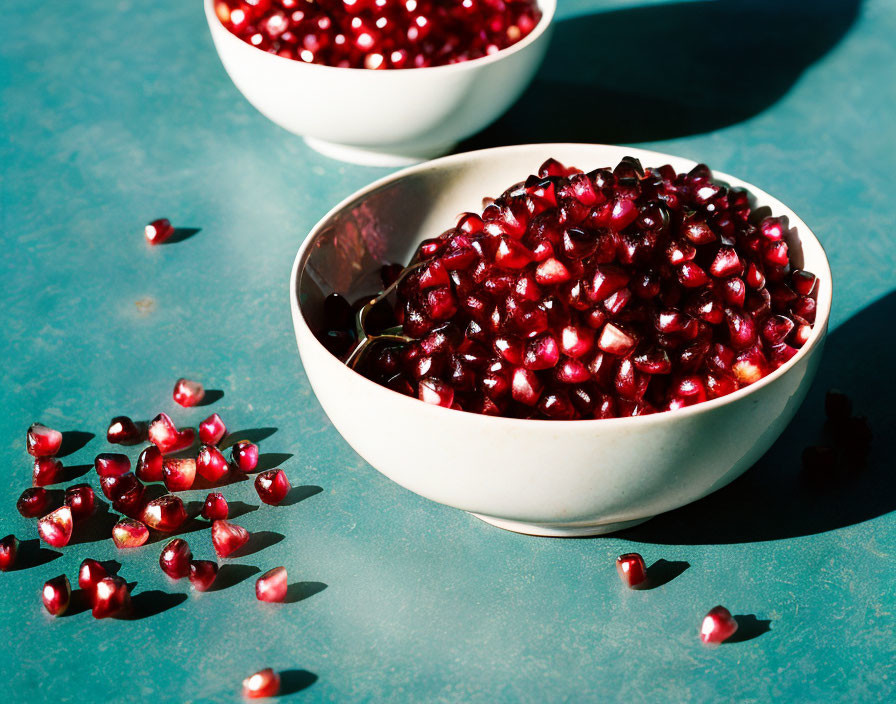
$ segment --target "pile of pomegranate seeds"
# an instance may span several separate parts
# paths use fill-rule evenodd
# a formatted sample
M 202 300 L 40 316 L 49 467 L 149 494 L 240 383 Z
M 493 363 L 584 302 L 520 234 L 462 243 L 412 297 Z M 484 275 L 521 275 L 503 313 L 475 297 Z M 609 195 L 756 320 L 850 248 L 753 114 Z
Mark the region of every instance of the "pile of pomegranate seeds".
M 399 285 L 394 320 L 415 343 L 373 350 L 358 370 L 381 385 L 437 405 L 484 414 L 543 419 L 594 419 L 635 416 L 677 409 L 728 394 L 757 381 L 792 358 L 808 338 L 815 316 L 816 276 L 793 268 L 788 251 L 788 227 L 784 218 L 754 219 L 746 192 L 716 184 L 705 164 L 679 175 L 670 165 L 644 171 L 637 160 L 627 156 L 615 167 L 585 173 L 550 160 L 525 181 L 510 187 L 480 213 L 463 213 L 456 227 L 421 245 L 417 266 Z M 324 344 L 353 335 L 342 314 L 329 318 L 320 338 Z M 345 310 L 330 303 L 324 313 Z
M 259 49 L 290 59 L 345 68 L 400 69 L 418 68 L 463 62 L 492 54 L 521 40 L 535 28 L 542 14 L 534 0 L 315 0 L 216 0 L 216 15 L 231 33 Z

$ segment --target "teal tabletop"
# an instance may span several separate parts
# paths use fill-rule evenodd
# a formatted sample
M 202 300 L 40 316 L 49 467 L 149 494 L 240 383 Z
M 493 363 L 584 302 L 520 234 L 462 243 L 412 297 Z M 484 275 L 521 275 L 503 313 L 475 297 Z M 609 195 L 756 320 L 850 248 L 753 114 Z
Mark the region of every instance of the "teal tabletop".
M 331 205 L 389 170 L 344 164 L 323 157 L 255 111 L 232 85 L 214 51 L 200 1 L 78 0 L 6 5 L 0 49 L 2 221 L 0 413 L 0 535 L 15 534 L 22 542 L 19 568 L 0 574 L 0 694 L 15 702 L 239 702 L 243 677 L 268 666 L 282 674 L 282 700 L 336 702 L 782 701 L 794 702 L 893 701 L 896 695 L 896 477 L 888 443 L 896 431 L 894 356 L 896 345 L 896 197 L 896 5 L 890 0 L 695 1 L 561 0 L 547 59 L 525 96 L 499 121 L 457 148 L 463 150 L 514 143 L 572 141 L 635 145 L 692 158 L 755 184 L 786 202 L 811 226 L 826 248 L 835 278 L 831 329 L 817 381 L 793 422 L 757 465 L 724 490 L 624 533 L 592 539 L 539 539 L 498 530 L 461 511 L 434 504 L 393 484 L 358 457 L 333 428 L 311 392 L 296 350 L 289 312 L 288 275 L 298 244 Z M 36 420 L 64 431 L 65 484 L 98 481 L 91 467 L 112 415 L 147 420 L 162 410 L 187 427 L 218 411 L 232 432 L 259 444 L 262 467 L 282 467 L 295 487 L 283 506 L 261 505 L 250 480 L 222 488 L 240 524 L 255 534 L 249 548 L 222 569 L 215 590 L 199 594 L 159 571 L 161 536 L 131 551 L 118 550 L 108 536 L 115 518 L 105 509 L 64 548 L 40 547 L 34 522 L 17 514 L 15 501 L 31 479 L 24 432 Z M 868 464 L 810 492 L 801 480 L 800 456 L 823 433 L 825 391 L 834 386 L 849 393 L 875 433 Z M 80 600 L 56 620 L 41 607 L 41 585 L 61 573 L 73 580 L 86 557 L 104 561 L 133 587 L 132 618 L 95 620 Z M 742 626 L 732 642 L 708 649 L 697 638 L 701 618 L 715 604 L 726 604 Z M 654 566 L 655 588 L 631 592 L 618 583 L 614 558 L 634 550 Z M 285 604 L 260 604 L 253 593 L 257 573 L 285 565 L 292 585 Z M 183 409 L 170 396 L 177 377 L 195 378 L 211 389 L 206 406 Z M 158 217 L 169 217 L 179 230 L 164 246 L 148 247 L 142 226 Z M 194 522 L 185 536 L 196 559 L 215 559 L 209 532 Z

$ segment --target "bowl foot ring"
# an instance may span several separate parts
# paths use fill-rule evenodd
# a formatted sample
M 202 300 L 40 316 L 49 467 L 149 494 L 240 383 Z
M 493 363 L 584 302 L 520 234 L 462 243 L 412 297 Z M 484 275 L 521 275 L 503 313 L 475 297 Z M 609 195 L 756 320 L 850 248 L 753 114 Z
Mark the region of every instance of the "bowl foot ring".
M 393 151 L 381 151 L 337 143 L 305 136 L 304 140 L 308 146 L 323 155 L 336 160 L 367 166 L 390 167 L 405 167 L 444 155 L 452 149 L 455 144 L 441 145 L 434 147 L 422 147 L 418 150 L 414 149 L 405 154 L 399 150 Z
M 652 516 L 633 520 L 610 523 L 592 524 L 572 523 L 568 524 L 558 523 L 545 524 L 520 522 L 471 513 L 475 517 L 494 526 L 510 531 L 523 534 L 548 537 L 581 537 L 602 535 L 621 531 L 638 525 L 650 520 Z

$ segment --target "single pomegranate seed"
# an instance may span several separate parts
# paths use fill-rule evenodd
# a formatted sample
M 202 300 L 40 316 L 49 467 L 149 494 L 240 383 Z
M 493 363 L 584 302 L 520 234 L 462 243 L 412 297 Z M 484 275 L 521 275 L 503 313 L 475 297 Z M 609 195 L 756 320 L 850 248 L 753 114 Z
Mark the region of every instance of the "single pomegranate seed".
M 147 242 L 152 245 L 156 245 L 164 242 L 170 238 L 174 233 L 174 229 L 170 222 L 167 218 L 162 218 L 153 221 L 144 227 L 144 234 Z
M 203 445 L 200 450 L 196 463 L 196 471 L 204 478 L 212 482 L 216 482 L 227 473 L 229 466 L 223 454 L 214 446 Z
M 201 513 L 202 517 L 211 521 L 227 519 L 229 510 L 227 502 L 222 493 L 209 493 L 203 506 Z
M 185 407 L 193 407 L 200 403 L 203 399 L 205 395 L 204 387 L 201 383 L 192 381 L 184 378 L 179 378 L 176 382 L 173 393 L 173 398 L 175 402 Z
M 119 477 L 101 477 L 100 484 L 105 496 L 112 501 L 113 508 L 117 511 L 133 518 L 139 517 L 143 511 L 145 496 L 145 487 L 133 473 L 128 473 Z
M 259 601 L 277 603 L 285 601 L 287 591 L 287 572 L 285 568 L 281 566 L 270 570 L 257 579 L 256 584 L 256 596 Z
M 118 416 L 111 419 L 107 432 L 107 441 L 112 444 L 118 444 L 131 445 L 140 442 L 141 438 L 141 433 L 136 424 L 128 416 Z
M 26 437 L 26 448 L 29 454 L 37 458 L 44 457 L 49 457 L 57 455 L 61 447 L 62 441 L 62 434 L 58 431 L 47 427 L 39 423 L 34 423 L 29 427 Z
M 130 595 L 125 580 L 117 576 L 108 576 L 99 580 L 96 585 L 93 596 L 93 604 L 92 613 L 94 618 L 107 618 L 126 611 L 130 608 Z
M 541 393 L 542 385 L 538 377 L 534 371 L 520 367 L 514 370 L 511 385 L 511 394 L 513 399 L 528 406 L 533 406 L 537 403 Z
M 212 525 L 212 539 L 215 550 L 219 557 L 227 557 L 242 547 L 248 542 L 250 535 L 248 531 L 240 526 L 224 520 L 215 520 Z
M 63 467 L 62 463 L 54 458 L 48 457 L 39 457 L 34 460 L 33 471 L 33 484 L 38 487 L 45 486 L 56 483 L 62 480 Z
M 93 489 L 87 484 L 83 483 L 68 487 L 65 492 L 64 502 L 71 510 L 74 522 L 80 521 L 92 515 L 95 505 L 95 494 Z
M 795 270 L 791 278 L 794 289 L 796 293 L 802 296 L 810 296 L 815 289 L 817 281 L 817 277 L 810 272 L 799 270 Z
M 179 579 L 188 576 L 190 572 L 190 563 L 192 559 L 192 554 L 188 545 L 183 539 L 175 538 L 165 545 L 160 555 L 159 562 L 161 568 L 167 575 L 173 579 Z
M 703 620 L 700 631 L 700 636 L 701 640 L 704 644 L 713 645 L 719 644 L 731 637 L 737 631 L 738 623 L 727 609 L 722 606 L 716 606 L 709 611 Z
M 619 577 L 626 586 L 633 589 L 643 585 L 647 579 L 647 574 L 645 562 L 641 555 L 637 553 L 628 553 L 618 557 L 616 561 L 616 566 Z
M 150 445 L 141 452 L 138 458 L 135 472 L 137 477 L 146 482 L 155 482 L 163 480 L 163 456 L 161 450 L 155 445 Z
M 95 459 L 94 463 L 97 474 L 101 477 L 115 477 L 123 475 L 131 471 L 131 466 L 130 460 L 125 454 L 109 453 L 100 453 Z
M 435 405 L 446 407 L 451 407 L 454 400 L 454 389 L 449 385 L 437 379 L 431 379 L 427 378 L 420 381 L 419 385 L 418 396 L 422 401 Z M 259 486 L 257 477 L 256 482 L 256 487 Z
M 19 498 L 16 505 L 19 512 L 24 518 L 35 518 L 45 515 L 50 505 L 51 497 L 48 491 L 40 487 L 33 487 L 25 490 Z
M 215 562 L 202 560 L 198 560 L 190 562 L 189 575 L 189 580 L 194 590 L 201 592 L 205 592 L 211 587 L 217 577 L 219 569 Z
M 101 563 L 93 559 L 88 558 L 82 561 L 79 569 L 78 582 L 80 589 L 84 590 L 89 596 L 91 601 L 93 600 L 93 594 L 99 581 L 108 576 L 108 573 Z
M 191 427 L 179 432 L 172 420 L 164 413 L 160 413 L 150 424 L 148 431 L 149 440 L 158 447 L 163 454 L 177 451 L 190 446 L 195 439 L 195 432 Z
M 142 522 L 151 528 L 163 532 L 172 532 L 178 529 L 187 519 L 186 511 L 182 501 L 179 497 L 168 494 L 147 503 L 143 510 L 141 518 Z
M 112 529 L 112 539 L 118 549 L 125 549 L 139 547 L 146 543 L 149 537 L 149 529 L 141 522 L 130 518 L 126 518 L 119 521 Z
M 68 544 L 71 538 L 73 527 L 73 519 L 71 509 L 67 506 L 62 506 L 39 520 L 37 526 L 40 537 L 49 545 L 53 547 L 62 547 Z
M 843 421 L 849 419 L 852 414 L 852 403 L 850 398 L 845 394 L 838 390 L 832 389 L 827 392 L 825 400 L 825 411 L 828 418 L 833 421 Z
M 282 469 L 274 469 L 260 473 L 255 480 L 255 487 L 259 497 L 264 503 L 271 505 L 277 505 L 285 499 L 291 488 L 291 484 Z
M 18 554 L 19 542 L 15 536 L 10 534 L 4 537 L 0 542 L 0 571 L 7 571 L 14 567 L 16 563 Z
M 197 461 L 191 458 L 185 459 L 166 458 L 163 463 L 163 479 L 166 487 L 170 491 L 182 491 L 190 489 L 194 482 L 197 469 Z
M 270 668 L 266 668 L 254 674 L 243 680 L 242 687 L 243 696 L 247 698 L 257 698 L 274 697 L 280 692 L 280 676 Z
M 605 352 L 616 355 L 626 355 L 634 348 L 637 343 L 637 339 L 612 323 L 607 323 L 602 330 L 597 344 L 600 349 Z
M 45 582 L 42 591 L 42 602 L 47 611 L 54 617 L 64 614 L 68 608 L 71 597 L 71 586 L 68 579 L 65 575 L 60 575 Z
M 200 442 L 204 445 L 208 445 L 213 446 L 217 445 L 226 434 L 227 430 L 223 421 L 217 413 L 214 413 L 201 422 L 199 426 L 199 432 Z
M 257 466 L 258 458 L 258 449 L 256 445 L 246 440 L 241 440 L 234 445 L 231 450 L 231 459 L 236 468 L 245 473 L 250 472 Z

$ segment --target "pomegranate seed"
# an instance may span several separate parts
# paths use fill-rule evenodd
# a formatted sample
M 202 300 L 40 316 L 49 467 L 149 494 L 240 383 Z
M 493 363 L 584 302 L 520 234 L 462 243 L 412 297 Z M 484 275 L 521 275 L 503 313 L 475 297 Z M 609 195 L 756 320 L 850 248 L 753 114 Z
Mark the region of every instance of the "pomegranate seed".
M 222 493 L 209 493 L 203 506 L 201 513 L 202 517 L 210 521 L 223 520 L 228 517 L 229 507 Z
M 178 438 L 179 434 L 178 430 L 168 415 L 164 413 L 159 413 L 150 424 L 148 430 L 148 436 L 150 441 L 157 446 L 162 453 L 169 453 L 178 443 Z
M 223 421 L 217 413 L 214 413 L 199 424 L 199 432 L 200 442 L 204 445 L 209 445 L 213 446 L 218 444 L 228 431 Z
M 796 293 L 802 296 L 810 296 L 815 289 L 817 281 L 817 277 L 813 274 L 809 272 L 801 270 L 794 270 L 791 277 L 792 284 Z
M 523 361 L 523 365 L 526 369 L 535 370 L 541 370 L 553 368 L 558 363 L 560 356 L 560 351 L 559 346 L 555 338 L 550 335 L 543 335 L 534 338 L 527 343 L 526 349 Z
M 8 535 L 0 541 L 0 571 L 7 571 L 14 567 L 16 563 L 18 554 L 19 542 L 14 535 Z
M 84 590 L 89 596 L 91 601 L 93 601 L 93 594 L 99 581 L 108 576 L 108 573 L 101 563 L 93 559 L 88 558 L 82 561 L 79 569 L 78 582 L 80 589 Z
M 64 504 L 68 506 L 71 510 L 72 515 L 75 522 L 82 520 L 92 515 L 95 505 L 95 494 L 93 489 L 87 484 L 83 483 L 68 487 L 65 492 Z
M 641 555 L 637 553 L 628 553 L 618 557 L 616 561 L 616 566 L 619 577 L 626 586 L 633 589 L 644 584 L 647 579 L 647 575 L 645 562 Z
M 419 386 L 418 397 L 423 401 L 435 405 L 446 407 L 451 407 L 454 400 L 454 389 L 449 385 L 436 379 L 427 378 L 420 381 Z M 258 479 L 262 476 L 260 474 L 256 481 L 256 488 L 259 487 Z
M 197 461 L 191 458 L 185 459 L 166 458 L 163 463 L 163 478 L 166 488 L 170 491 L 182 491 L 190 489 L 194 482 L 197 469 Z
M 162 218 L 153 221 L 144 227 L 144 234 L 147 242 L 152 245 L 156 245 L 164 242 L 170 238 L 174 233 L 174 229 L 170 222 L 167 218 Z
M 24 518 L 34 518 L 45 515 L 50 504 L 51 498 L 47 490 L 39 487 L 25 489 L 19 498 L 16 505 L 19 512 Z
M 217 577 L 219 569 L 215 562 L 202 560 L 198 560 L 190 562 L 189 577 L 190 583 L 194 590 L 201 592 L 207 591 L 212 585 Z
M 73 526 L 73 519 L 71 509 L 67 506 L 62 506 L 39 520 L 37 526 L 40 537 L 49 545 L 53 547 L 62 547 L 68 544 L 71 538 Z
M 794 328 L 795 324 L 792 320 L 783 316 L 775 315 L 768 317 L 762 325 L 762 337 L 769 343 L 773 345 L 783 342 Z
M 146 482 L 155 482 L 163 480 L 163 456 L 161 450 L 155 445 L 150 445 L 141 452 L 138 458 L 135 472 L 137 477 Z
M 287 572 L 285 568 L 281 566 L 270 570 L 257 579 L 256 584 L 256 596 L 259 601 L 277 603 L 285 601 L 287 591 Z
M 173 393 L 173 398 L 175 402 L 185 407 L 191 407 L 195 406 L 201 402 L 205 395 L 204 387 L 201 383 L 188 380 L 184 378 L 180 378 L 176 382 Z
M 541 393 L 542 385 L 538 377 L 534 371 L 520 367 L 514 370 L 511 385 L 511 394 L 513 399 L 528 406 L 534 406 L 537 402 Z
M 63 467 L 62 463 L 54 458 L 48 457 L 39 457 L 34 460 L 33 473 L 33 484 L 36 486 L 44 486 L 56 483 L 62 480 Z
M 130 445 L 138 443 L 141 439 L 141 435 L 140 431 L 134 422 L 128 416 L 117 416 L 111 420 L 107 432 L 107 441 L 112 444 L 119 444 Z
M 95 459 L 94 463 L 97 474 L 101 477 L 117 477 L 128 473 L 131 469 L 130 459 L 125 454 L 107 453 L 100 453 Z
M 602 330 L 597 344 L 600 349 L 605 352 L 616 355 L 627 355 L 635 346 L 638 341 L 634 337 L 612 323 L 607 323 Z
M 240 526 L 224 520 L 217 520 L 212 523 L 212 539 L 215 550 L 219 557 L 227 557 L 242 547 L 248 542 L 250 535 L 248 531 Z
M 182 501 L 179 497 L 169 494 L 147 503 L 143 510 L 141 518 L 143 523 L 153 529 L 163 532 L 172 532 L 178 529 L 187 519 L 186 511 Z
M 58 431 L 47 427 L 39 423 L 33 423 L 29 428 L 26 437 L 26 448 L 29 454 L 37 458 L 44 457 L 49 457 L 57 455 L 61 447 L 62 441 L 62 434 Z
M 231 453 L 231 459 L 234 465 L 241 471 L 245 473 L 251 472 L 257 466 L 258 458 L 258 449 L 256 445 L 246 440 L 238 441 L 232 448 Z
M 130 595 L 125 580 L 117 576 L 106 576 L 98 581 L 94 590 L 92 614 L 97 619 L 110 617 L 125 611 L 130 607 Z
M 722 606 L 716 606 L 709 611 L 703 620 L 700 631 L 700 636 L 701 640 L 704 644 L 713 645 L 719 644 L 731 637 L 737 631 L 738 623 L 727 609 Z
M 291 484 L 282 469 L 274 469 L 260 473 L 255 480 L 255 487 L 259 497 L 264 503 L 271 505 L 277 505 L 285 499 L 291 488 Z
M 173 579 L 178 579 L 189 576 L 190 571 L 190 563 L 192 559 L 192 554 L 188 545 L 183 539 L 175 538 L 165 545 L 160 555 L 159 562 L 161 568 L 167 575 Z
M 196 463 L 196 471 L 204 478 L 212 482 L 216 482 L 227 473 L 229 466 L 223 454 L 214 446 L 203 445 L 200 450 Z
M 149 529 L 141 522 L 130 518 L 126 518 L 119 521 L 112 529 L 112 539 L 118 549 L 125 549 L 139 547 L 146 543 L 149 537 Z
M 242 681 L 242 695 L 247 698 L 257 698 L 274 697 L 280 692 L 280 676 L 271 669 L 267 668 L 253 674 Z
M 852 415 L 852 403 L 849 397 L 839 390 L 832 389 L 827 392 L 825 400 L 825 411 L 828 418 L 833 421 L 843 421 L 849 419 Z
M 68 608 L 71 597 L 71 587 L 68 578 L 64 575 L 60 575 L 45 582 L 42 591 L 42 601 L 45 608 L 52 616 L 56 617 L 64 614 Z

